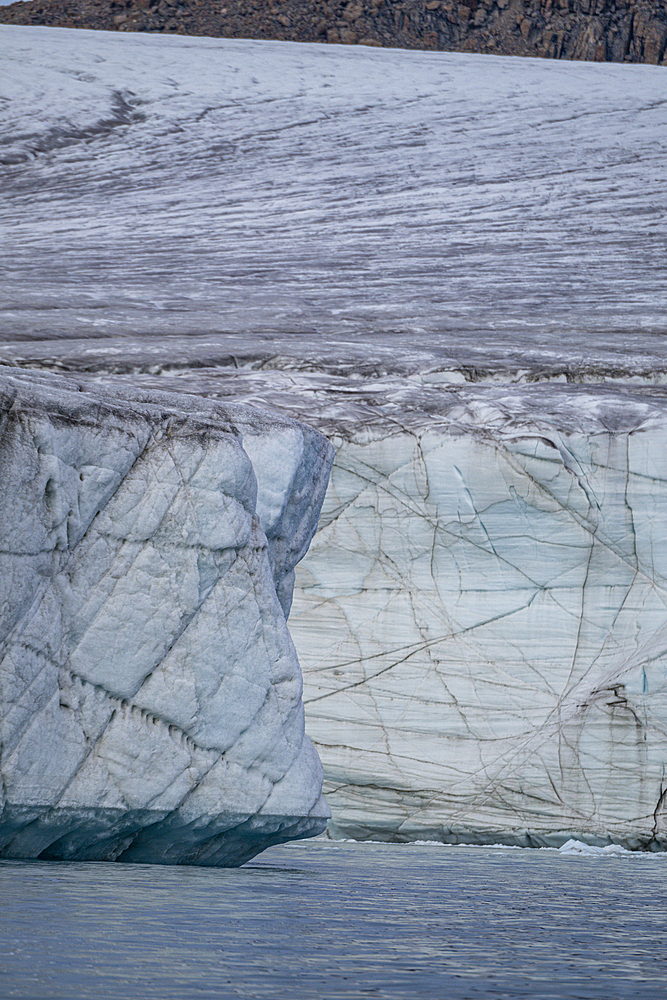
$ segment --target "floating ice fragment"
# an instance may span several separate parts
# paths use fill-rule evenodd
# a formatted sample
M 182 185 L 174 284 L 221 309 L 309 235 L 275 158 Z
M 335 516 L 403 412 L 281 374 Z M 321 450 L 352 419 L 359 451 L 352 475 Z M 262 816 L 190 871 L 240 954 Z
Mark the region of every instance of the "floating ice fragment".
M 575 854 L 593 856 L 609 856 L 627 854 L 633 853 L 617 844 L 610 844 L 604 847 L 587 844 L 577 840 L 570 839 L 558 849 L 560 854 Z

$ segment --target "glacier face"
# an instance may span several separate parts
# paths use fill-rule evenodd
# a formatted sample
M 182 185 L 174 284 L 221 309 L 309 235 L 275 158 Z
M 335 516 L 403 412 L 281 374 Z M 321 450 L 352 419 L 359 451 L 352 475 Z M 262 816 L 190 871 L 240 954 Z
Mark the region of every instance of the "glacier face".
M 273 843 L 322 831 L 329 813 L 321 795 L 321 766 L 304 729 L 300 669 L 277 592 L 289 603 L 294 565 L 311 539 L 326 484 L 331 448 L 320 435 L 291 421 L 237 406 L 222 406 L 172 394 L 90 390 L 57 376 L 3 369 L 0 387 L 3 418 L 0 451 L 3 477 L 0 690 L 0 856 L 234 865 Z M 252 463 L 242 443 L 260 457 L 270 444 L 279 461 Z
M 424 426 L 339 441 L 334 471 L 316 542 L 301 568 L 291 627 L 304 671 L 304 695 L 310 732 L 326 763 L 326 793 L 334 815 L 331 831 L 341 836 L 557 846 L 574 834 L 595 843 L 611 839 L 634 848 L 667 846 L 666 778 L 667 722 L 667 494 L 666 407 L 564 388 L 559 395 L 560 415 L 517 406 L 516 395 L 472 393 Z
M 251 403 L 317 427 L 334 442 L 336 457 L 320 530 L 299 568 L 290 624 L 302 664 L 308 728 L 323 761 L 333 832 L 362 837 L 559 844 L 571 839 L 665 847 L 666 745 L 663 504 L 667 361 L 664 248 L 665 74 L 661 68 L 191 38 L 132 36 L 3 27 L 3 219 L 6 228 L 0 356 L 9 362 L 70 371 L 91 391 L 142 393 L 147 404 L 167 387 L 214 400 Z M 259 476 L 257 503 L 282 609 L 289 609 L 293 570 L 311 531 L 307 517 L 295 527 L 272 483 L 279 471 L 298 506 L 309 485 L 291 447 L 289 423 L 278 436 L 242 429 L 244 449 Z

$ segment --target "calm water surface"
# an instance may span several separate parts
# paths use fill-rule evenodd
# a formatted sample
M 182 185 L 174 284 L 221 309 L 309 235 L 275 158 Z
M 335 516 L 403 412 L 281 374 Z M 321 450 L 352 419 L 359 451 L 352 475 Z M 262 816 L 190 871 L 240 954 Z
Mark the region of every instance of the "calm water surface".
M 667 998 L 667 855 L 565 856 L 553 851 L 336 843 L 320 840 L 274 847 L 243 868 L 234 870 L 121 865 L 0 861 L 0 998 L 79 1000 L 207 1000 L 211 998 L 435 998 L 449 1000 L 484 997 L 581 998 Z

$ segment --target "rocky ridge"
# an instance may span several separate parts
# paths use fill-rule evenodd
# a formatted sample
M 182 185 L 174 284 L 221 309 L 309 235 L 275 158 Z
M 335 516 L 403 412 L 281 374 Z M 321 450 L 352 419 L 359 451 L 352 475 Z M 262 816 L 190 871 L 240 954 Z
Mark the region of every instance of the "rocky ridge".
M 140 31 L 236 38 L 267 39 L 513 55 L 563 59 L 664 64 L 667 60 L 667 4 L 653 0 L 614 2 L 607 0 L 396 0 L 316 0 L 222 0 L 218 5 L 204 0 L 68 0 L 32 0 L 0 8 L 0 23 L 125 31 Z

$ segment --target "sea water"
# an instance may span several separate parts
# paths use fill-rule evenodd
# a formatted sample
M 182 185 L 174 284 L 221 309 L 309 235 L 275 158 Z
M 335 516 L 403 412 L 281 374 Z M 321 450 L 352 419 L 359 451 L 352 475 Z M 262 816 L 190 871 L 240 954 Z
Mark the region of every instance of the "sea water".
M 317 840 L 272 848 L 241 869 L 0 861 L 0 997 L 4 1000 L 212 1000 L 216 998 L 392 998 L 467 1000 L 474 998 L 588 998 L 641 1000 L 667 997 L 667 854 L 562 855 L 558 851 L 424 845 L 358 844 Z

